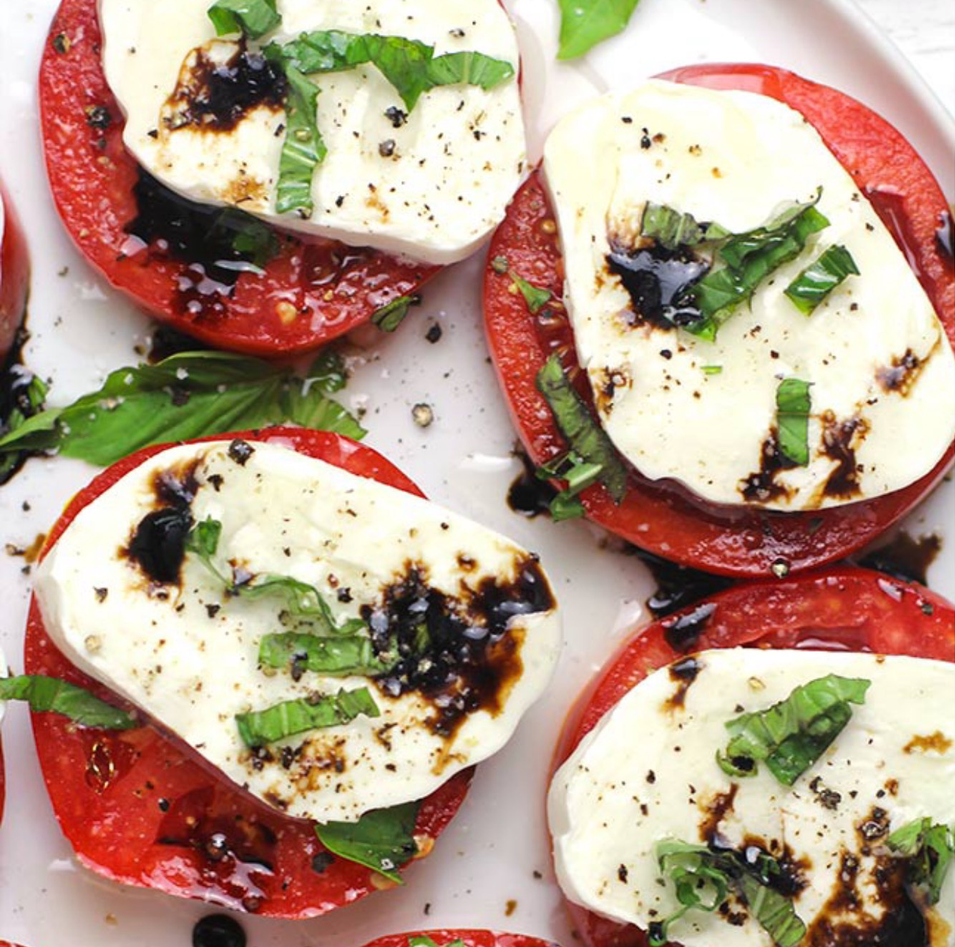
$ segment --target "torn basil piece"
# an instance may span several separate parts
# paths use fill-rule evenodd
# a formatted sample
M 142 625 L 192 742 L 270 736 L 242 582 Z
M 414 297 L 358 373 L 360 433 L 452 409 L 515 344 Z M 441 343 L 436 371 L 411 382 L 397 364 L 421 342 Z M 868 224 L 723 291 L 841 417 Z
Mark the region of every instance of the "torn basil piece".
M 871 682 L 864 679 L 852 679 L 829 675 L 796 687 L 787 698 L 762 711 L 747 713 L 725 723 L 731 738 L 724 751 L 717 751 L 717 761 L 725 773 L 734 777 L 753 775 L 758 771 L 758 762 L 764 762 L 780 783 L 790 786 L 819 759 L 852 718 L 851 704 L 862 705 Z
M 368 867 L 398 884 L 404 884 L 398 869 L 417 854 L 418 849 L 414 834 L 419 802 L 412 802 L 385 809 L 367 812 L 356 822 L 330 822 L 314 826 L 322 846 L 335 855 Z
M 668 206 L 648 202 L 644 210 L 641 225 L 641 235 L 655 241 L 658 245 L 670 250 L 676 250 L 682 247 L 692 248 L 704 243 L 729 237 L 729 232 L 716 223 L 700 223 L 691 214 L 679 212 Z
M 426 935 L 409 936 L 407 947 L 440 947 L 431 937 Z M 444 947 L 465 947 L 464 941 L 456 939 L 447 943 Z
M 566 482 L 566 487 L 557 494 L 549 504 L 549 510 L 553 520 L 557 522 L 583 516 L 585 512 L 583 505 L 578 496 L 584 490 L 599 481 L 603 469 L 601 465 L 584 461 L 579 455 L 571 451 L 537 468 L 535 474 L 538 479 L 545 480 L 558 479 Z
M 258 659 L 263 667 L 278 669 L 290 669 L 294 677 L 306 671 L 334 677 L 351 675 L 374 676 L 388 672 L 399 659 L 397 653 L 393 660 L 387 660 L 375 653 L 371 639 L 355 633 L 333 637 L 321 637 L 311 634 L 290 632 L 264 635 L 260 642 Z M 358 620 L 353 632 L 365 629 L 364 623 Z
M 27 702 L 33 712 L 52 712 L 66 717 L 83 727 L 117 730 L 126 730 L 138 726 L 136 719 L 127 711 L 104 702 L 84 689 L 59 679 L 41 675 L 21 675 L 0 678 L 0 700 L 21 700 Z
M 319 90 L 304 74 L 286 62 L 284 66 L 288 85 L 286 134 L 280 158 L 279 175 L 276 190 L 276 212 L 283 213 L 295 210 L 307 217 L 311 215 L 313 208 L 311 185 L 315 168 L 323 162 L 327 154 L 327 150 L 317 125 L 317 99 Z
M 676 840 L 665 840 L 656 845 L 656 854 L 662 876 L 674 885 L 676 897 L 681 907 L 662 921 L 650 923 L 648 932 L 650 947 L 662 947 L 670 941 L 670 928 L 690 910 L 700 910 L 711 913 L 720 909 L 732 893 L 742 900 L 752 915 L 772 938 L 777 947 L 796 947 L 805 935 L 806 926 L 796 913 L 793 902 L 771 886 L 771 880 L 781 872 L 778 863 L 769 855 L 761 854 L 751 863 L 739 852 L 728 850 L 713 851 L 704 846 L 691 844 Z
M 907 878 L 910 884 L 924 890 L 928 904 L 933 905 L 939 902 L 943 882 L 955 855 L 955 829 L 947 825 L 933 822 L 931 818 L 925 817 L 908 823 L 891 833 L 885 841 L 889 849 L 907 860 Z
M 376 327 L 385 332 L 394 332 L 403 321 L 407 315 L 411 306 L 420 303 L 420 296 L 399 296 L 372 313 L 371 321 Z
M 340 690 L 337 695 L 325 695 L 311 699 L 302 699 L 286 701 L 263 710 L 236 715 L 235 720 L 242 742 L 250 748 L 265 747 L 282 739 L 315 729 L 326 728 L 345 724 L 361 715 L 374 718 L 380 716 L 379 709 L 367 686 L 350 691 Z
M 796 378 L 788 378 L 781 381 L 777 389 L 776 398 L 778 441 L 779 449 L 786 459 L 796 466 L 806 466 L 809 462 L 808 427 L 811 408 L 811 383 Z
M 858 268 L 850 252 L 842 245 L 833 245 L 828 248 L 786 288 L 785 294 L 804 315 L 811 315 L 828 294 L 842 283 L 851 275 L 860 275 Z
M 509 271 L 508 275 L 521 293 L 530 312 L 536 315 L 552 297 L 552 293 L 547 289 L 535 286 L 521 277 L 513 271 Z
M 236 33 L 240 33 L 249 38 L 257 39 L 279 26 L 282 21 L 281 15 L 277 12 L 275 0 L 218 0 L 208 9 L 207 14 L 214 26 L 218 36 Z
M 594 420 L 590 412 L 565 375 L 558 355 L 550 357 L 537 374 L 536 384 L 551 410 L 556 425 L 580 464 L 592 465 L 599 468 L 599 481 L 604 484 L 614 502 L 620 504 L 627 490 L 627 470 L 607 435 Z
M 480 87 L 486 91 L 492 90 L 515 76 L 515 70 L 509 62 L 493 58 L 479 52 L 461 51 L 441 55 L 431 60 L 427 70 L 427 82 L 429 88 L 454 85 L 468 85 Z

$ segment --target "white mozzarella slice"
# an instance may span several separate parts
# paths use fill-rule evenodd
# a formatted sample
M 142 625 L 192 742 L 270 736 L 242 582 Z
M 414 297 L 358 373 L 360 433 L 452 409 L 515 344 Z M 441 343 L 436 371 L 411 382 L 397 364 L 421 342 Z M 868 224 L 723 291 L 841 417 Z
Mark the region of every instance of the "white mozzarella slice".
M 632 689 L 597 725 L 556 773 L 549 792 L 548 811 L 558 880 L 568 899 L 602 915 L 645 928 L 679 909 L 672 884 L 661 884 L 654 849 L 659 841 L 670 838 L 701 845 L 714 835 L 735 848 L 758 843 L 780 857 L 783 845 L 801 865 L 805 885 L 793 899 L 796 911 L 810 929 L 805 943 L 830 944 L 821 931 L 825 921 L 841 919 L 864 930 L 867 917 L 881 921 L 887 906 L 878 898 L 875 872 L 886 834 L 921 816 L 948 824 L 955 820 L 955 703 L 955 665 L 944 662 L 866 654 L 746 649 L 707 650 L 696 657 L 695 677 L 658 670 Z M 752 778 L 735 779 L 722 772 L 714 756 L 728 744 L 726 722 L 744 712 L 761 710 L 787 697 L 795 687 L 831 673 L 872 681 L 863 706 L 852 706 L 852 718 L 821 758 L 789 788 L 776 781 L 764 764 Z M 773 947 L 768 933 L 738 904 L 732 905 L 733 924 L 722 913 L 689 912 L 668 933 L 687 947 Z M 955 922 L 955 870 L 947 876 L 940 902 L 928 911 L 933 947 L 951 947 Z M 858 859 L 859 869 L 854 884 L 841 877 L 845 854 Z M 845 915 L 838 914 L 829 899 L 857 892 L 857 909 L 843 899 Z
M 536 559 L 506 538 L 425 500 L 275 445 L 257 443 L 244 464 L 230 458 L 229 442 L 169 448 L 133 471 L 81 511 L 37 571 L 36 594 L 52 640 L 74 664 L 156 718 L 236 783 L 288 814 L 320 821 L 357 819 L 367 811 L 423 798 L 456 773 L 499 750 L 548 681 L 559 651 L 560 631 L 556 608 Z M 476 651 L 474 678 L 463 666 L 464 688 L 410 689 L 390 697 L 389 683 L 358 676 L 337 678 L 285 668 L 264 673 L 258 664 L 259 641 L 265 633 L 285 631 L 282 599 L 231 597 L 194 554 L 186 554 L 178 584 L 152 582 L 127 549 L 139 523 L 157 506 L 156 478 L 188 478 L 193 466 L 196 485 L 191 511 L 196 523 L 210 517 L 223 523 L 218 555 L 219 568 L 291 576 L 320 590 L 339 620 L 359 617 L 366 606 L 390 616 L 385 590 L 407 579 L 413 566 L 432 595 L 448 597 L 470 624 L 455 640 L 480 639 L 491 622 L 481 604 L 482 592 L 491 586 L 505 593 L 524 576 L 537 577 L 548 604 L 511 616 L 498 643 Z M 382 715 L 287 738 L 254 755 L 241 742 L 234 717 L 284 701 L 368 686 Z M 465 691 L 475 697 L 476 708 L 456 716 L 445 706 Z
M 472 254 L 499 222 L 525 168 L 525 144 L 519 90 L 516 78 L 490 91 L 462 84 L 425 92 L 408 117 L 396 91 L 373 66 L 314 77 L 319 90 L 317 123 L 329 153 L 312 178 L 313 214 L 305 219 L 297 213 L 275 214 L 275 193 L 286 120 L 284 109 L 260 105 L 247 111 L 232 130 L 214 131 L 191 124 L 175 127 L 175 108 L 169 102 L 200 51 L 216 64 L 227 61 L 240 47 L 232 40 L 217 40 L 207 14 L 208 0 L 99 0 L 106 78 L 125 115 L 124 143 L 142 166 L 168 187 L 190 199 L 216 204 L 232 204 L 286 228 L 444 265 Z M 286 42 L 307 31 L 327 29 L 400 36 L 434 45 L 436 56 L 457 51 L 475 51 L 519 66 L 515 29 L 497 0 L 378 0 L 374 4 L 308 0 L 278 0 L 283 24 L 263 41 Z
M 810 510 L 876 497 L 911 484 L 934 468 L 955 438 L 955 413 L 943 407 L 955 402 L 955 356 L 929 300 L 873 208 L 803 116 L 768 97 L 653 81 L 633 92 L 601 98 L 561 120 L 546 144 L 544 167 L 559 226 L 566 273 L 566 299 L 580 362 L 590 377 L 600 421 L 619 450 L 649 479 L 677 479 L 704 500 L 722 504 L 756 503 L 773 510 Z M 831 225 L 810 238 L 806 251 L 762 283 L 750 303 L 739 307 L 712 341 L 634 317 L 631 297 L 606 262 L 612 234 L 633 240 L 647 202 L 665 205 L 739 233 L 765 224 L 786 204 L 809 201 L 822 186 L 819 208 Z M 809 464 L 766 475 L 762 455 L 776 423 L 776 390 L 784 377 L 810 381 Z M 847 279 L 808 317 L 782 294 L 790 282 L 828 246 L 847 246 L 862 275 Z

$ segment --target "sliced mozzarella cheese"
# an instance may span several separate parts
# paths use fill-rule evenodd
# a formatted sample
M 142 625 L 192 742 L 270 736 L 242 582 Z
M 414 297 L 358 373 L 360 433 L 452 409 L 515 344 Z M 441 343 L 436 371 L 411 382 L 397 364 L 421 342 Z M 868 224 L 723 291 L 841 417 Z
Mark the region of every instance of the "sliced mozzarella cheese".
M 811 931 L 805 943 L 836 944 L 820 932 L 826 921 L 842 920 L 858 932 L 871 929 L 867 917 L 880 922 L 888 906 L 879 896 L 874 876 L 885 835 L 916 818 L 929 816 L 938 823 L 955 821 L 955 703 L 955 664 L 911 658 L 825 652 L 731 649 L 704 652 L 696 657 L 696 677 L 659 669 L 630 691 L 592 730 L 554 776 L 547 802 L 558 880 L 567 898 L 609 918 L 646 928 L 679 908 L 672 884 L 661 884 L 653 848 L 668 837 L 699 845 L 715 837 L 735 848 L 758 844 L 780 857 L 784 846 L 800 865 L 805 885 L 794 898 L 795 909 Z M 734 779 L 723 772 L 714 757 L 729 741 L 725 723 L 743 712 L 761 710 L 787 697 L 796 686 L 831 673 L 872 681 L 863 706 L 853 707 L 852 719 L 821 758 L 789 788 L 776 781 L 764 764 L 752 778 Z M 687 947 L 772 947 L 772 939 L 740 905 L 733 905 L 733 924 L 722 913 L 689 912 L 668 933 Z M 933 947 L 951 946 L 955 924 L 955 872 L 949 872 L 939 904 L 929 912 Z M 846 854 L 860 861 L 854 883 L 841 875 Z M 846 896 L 838 910 L 833 901 L 856 892 L 858 907 Z
M 723 504 L 760 503 L 770 509 L 802 510 L 826 507 L 886 494 L 912 484 L 935 466 L 955 438 L 955 413 L 942 407 L 955 402 L 955 356 L 929 301 L 875 211 L 805 119 L 787 106 L 757 94 L 715 91 L 657 81 L 629 93 L 601 98 L 561 121 L 546 143 L 544 167 L 559 226 L 566 273 L 566 297 L 579 359 L 590 378 L 600 419 L 617 448 L 649 479 L 675 478 L 705 500 Z M 809 201 L 822 186 L 819 208 L 831 225 L 809 239 L 807 250 L 761 285 L 751 303 L 739 307 L 712 341 L 634 317 L 630 296 L 607 263 L 611 237 L 634 240 L 647 201 L 671 207 L 739 233 L 765 224 L 786 204 Z M 776 391 L 783 378 L 796 378 L 812 383 L 808 466 L 766 472 L 763 454 L 776 422 Z M 862 274 L 845 281 L 807 318 L 782 293 L 791 281 L 827 247 L 846 245 Z
M 408 116 L 397 93 L 373 65 L 314 77 L 319 90 L 317 123 L 329 153 L 312 178 L 314 209 L 311 217 L 275 213 L 275 191 L 286 122 L 285 109 L 261 105 L 247 110 L 232 130 L 214 131 L 188 124 L 176 127 L 176 109 L 169 99 L 188 82 L 198 51 L 219 64 L 240 50 L 234 40 L 217 40 L 207 13 L 209 0 L 99 0 L 106 78 L 126 117 L 123 141 L 141 165 L 166 185 L 191 200 L 237 206 L 285 227 L 441 264 L 456 262 L 474 251 L 500 221 L 525 167 L 525 145 L 518 84 L 514 79 L 490 91 L 462 84 L 426 92 Z M 518 65 L 517 36 L 498 0 L 378 0 L 374 3 L 306 0 L 278 0 L 283 24 L 265 39 L 283 43 L 307 31 L 328 29 L 406 37 L 435 46 L 435 56 L 458 51 L 474 51 Z
M 423 798 L 457 772 L 498 751 L 549 679 L 559 650 L 559 620 L 546 582 L 533 557 L 504 537 L 422 499 L 275 445 L 255 444 L 251 457 L 232 460 L 227 441 L 165 450 L 130 473 L 82 510 L 38 569 L 36 593 L 50 637 L 76 665 L 146 711 L 241 786 L 290 815 L 322 821 L 357 819 L 363 812 Z M 467 620 L 459 639 L 481 639 L 491 620 L 479 604 L 509 592 L 521 576 L 538 577 L 542 608 L 515 592 L 526 613 L 514 610 L 502 638 L 482 651 L 472 667 L 460 667 L 464 688 L 410 688 L 394 698 L 387 693 L 392 682 L 359 677 L 333 678 L 286 668 L 266 673 L 257 664 L 261 636 L 282 630 L 283 600 L 233 598 L 192 553 L 186 555 L 177 584 L 156 584 L 126 551 L 139 523 L 156 507 L 158 482 L 195 481 L 191 513 L 197 523 L 210 517 L 224 524 L 217 557 L 221 567 L 291 576 L 320 590 L 339 620 L 359 617 L 366 607 L 391 620 L 386 591 L 416 571 L 433 597 L 445 596 Z M 291 737 L 253 755 L 241 742 L 234 717 L 289 700 L 369 686 L 382 715 Z M 477 707 L 453 714 L 446 705 L 462 693 Z M 418 600 L 428 617 L 441 617 L 424 596 Z M 438 724 L 451 721 L 444 736 Z

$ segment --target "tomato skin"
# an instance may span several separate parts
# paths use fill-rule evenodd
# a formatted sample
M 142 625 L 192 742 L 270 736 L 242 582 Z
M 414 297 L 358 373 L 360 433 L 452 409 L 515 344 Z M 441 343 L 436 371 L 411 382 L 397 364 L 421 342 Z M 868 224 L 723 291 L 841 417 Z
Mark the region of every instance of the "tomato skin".
M 320 915 L 377 890 L 371 870 L 341 859 L 313 868 L 313 859 L 325 852 L 308 822 L 287 818 L 218 777 L 200 757 L 150 724 L 125 732 L 79 729 L 61 715 L 37 713 L 31 715 L 41 768 L 57 820 L 83 866 L 111 880 L 188 897 L 263 916 L 297 919 Z M 229 436 L 286 446 L 420 496 L 418 488 L 380 454 L 339 435 L 298 429 L 275 428 Z M 30 607 L 25 644 L 25 673 L 53 675 L 77 684 L 114 703 L 117 696 L 73 667 L 49 641 L 35 599 Z M 452 778 L 421 803 L 415 833 L 434 839 L 441 833 L 462 803 L 471 779 L 471 769 Z M 53 546 L 79 511 L 128 472 L 164 447 L 145 448 L 107 469 L 73 499 L 51 531 L 44 554 Z M 211 848 L 211 838 L 219 833 L 228 841 L 226 853 Z
M 465 947 L 559 947 L 552 942 L 525 935 L 473 929 L 456 930 L 452 929 L 438 929 L 403 933 L 384 936 L 369 943 L 364 947 L 408 947 L 409 939 L 416 936 L 426 936 L 431 938 L 438 947 L 445 947 L 456 940 L 463 941 Z
M 29 270 L 29 259 L 23 230 L 5 189 L 0 183 L 0 200 L 3 206 L 3 222 L 0 226 L 0 364 L 1 366 L 14 344 L 25 313 L 28 292 Z
M 936 659 L 955 663 L 955 606 L 928 589 L 914 583 L 907 584 L 866 569 L 839 568 L 807 574 L 776 583 L 767 580 L 739 585 L 654 623 L 629 640 L 582 693 L 568 715 L 555 752 L 554 771 L 569 757 L 583 738 L 624 695 L 651 672 L 680 658 L 683 654 L 714 648 L 744 647 L 765 648 L 807 648 L 858 651 Z M 572 923 L 587 947 L 648 947 L 645 932 L 631 925 L 623 925 L 597 915 L 580 906 L 565 901 Z M 667 641 L 667 628 L 706 605 L 714 606 L 700 634 L 679 651 Z
M 196 313 L 187 308 L 178 286 L 196 282 L 188 263 L 147 250 L 124 256 L 129 237 L 124 228 L 137 214 L 132 188 L 137 179 L 137 164 L 122 146 L 122 114 L 107 86 L 99 56 L 101 41 L 95 0 L 62 0 L 51 27 L 41 62 L 39 92 L 45 160 L 55 203 L 65 227 L 83 255 L 115 287 L 162 322 L 218 348 L 266 356 L 312 350 L 368 320 L 376 309 L 413 292 L 440 268 L 404 261 L 374 251 L 355 249 L 330 241 L 305 241 L 293 235 L 282 235 L 280 254 L 267 265 L 264 277 L 242 273 L 231 296 L 202 297 L 218 305 L 202 305 Z M 106 128 L 93 126 L 90 109 L 106 107 L 110 119 Z
M 904 516 L 938 484 L 955 459 L 955 447 L 951 446 L 933 470 L 912 485 L 887 495 L 826 510 L 801 513 L 776 513 L 756 508 L 707 504 L 673 481 L 650 481 L 634 472 L 627 495 L 618 507 L 600 484 L 580 496 L 589 518 L 645 550 L 686 565 L 733 577 L 764 577 L 778 571 L 796 572 L 825 565 L 865 545 Z M 805 114 L 872 202 L 910 260 L 951 341 L 955 346 L 955 267 L 938 246 L 934 235 L 948 204 L 929 170 L 901 135 L 867 107 L 841 93 L 773 67 L 737 64 L 692 66 L 665 74 L 663 78 L 711 87 L 743 89 L 773 96 Z M 589 387 L 576 362 L 572 331 L 564 315 L 542 320 L 529 312 L 521 296 L 510 293 L 510 279 L 488 267 L 484 278 L 485 320 L 489 345 L 514 423 L 531 459 L 539 465 L 561 454 L 566 447 L 535 384 L 536 374 L 550 355 L 557 352 L 581 393 L 589 399 Z M 493 239 L 488 259 L 504 256 L 516 273 L 560 299 L 563 292 L 562 258 L 546 191 L 538 171 L 525 183 Z

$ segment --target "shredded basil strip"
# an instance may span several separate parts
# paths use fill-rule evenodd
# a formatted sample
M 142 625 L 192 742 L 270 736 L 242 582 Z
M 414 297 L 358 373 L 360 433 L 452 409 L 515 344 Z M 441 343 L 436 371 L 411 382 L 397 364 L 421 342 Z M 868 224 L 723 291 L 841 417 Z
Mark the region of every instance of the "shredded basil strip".
M 537 478 L 543 480 L 559 479 L 566 482 L 566 487 L 558 493 L 550 503 L 549 508 L 552 517 L 555 522 L 583 516 L 585 512 L 578 495 L 601 478 L 602 468 L 599 464 L 585 462 L 576 452 L 570 451 L 537 468 L 535 473 Z
M 808 427 L 811 408 L 811 383 L 795 378 L 786 378 L 779 383 L 776 395 L 778 442 L 779 451 L 790 461 L 797 466 L 806 466 L 809 462 Z
M 412 802 L 386 809 L 367 812 L 356 822 L 331 822 L 315 825 L 316 833 L 322 845 L 333 854 L 367 867 L 400 884 L 404 883 L 398 869 L 412 858 L 418 850 L 414 834 L 419 802 Z
M 234 33 L 240 33 L 255 40 L 276 28 L 282 21 L 281 15 L 277 13 L 275 0 L 218 0 L 206 11 L 215 28 L 218 36 Z
M 929 904 L 934 905 L 940 900 L 942 885 L 955 853 L 955 829 L 948 825 L 932 822 L 931 818 L 925 817 L 909 822 L 889 835 L 886 841 L 888 848 L 908 860 L 907 875 L 910 883 L 924 889 Z
M 280 250 L 279 240 L 273 228 L 261 220 L 235 207 L 225 207 L 219 212 L 208 232 L 206 240 L 211 244 L 224 243 L 231 246 L 248 270 L 248 263 L 261 272 L 269 262 L 277 256 Z M 229 261 L 222 261 L 218 264 L 224 268 L 229 268 Z
M 507 274 L 517 287 L 524 299 L 529 311 L 536 315 L 552 297 L 552 293 L 547 289 L 535 286 L 512 271 Z
M 356 635 L 328 638 L 305 633 L 288 632 L 266 635 L 261 639 L 259 649 L 259 662 L 262 666 L 277 669 L 289 668 L 298 672 L 308 671 L 328 676 L 346 676 L 351 675 L 372 676 L 382 674 L 392 669 L 398 659 L 387 660 L 376 654 L 369 637 Z
M 582 56 L 598 43 L 619 33 L 627 26 L 639 0 L 558 0 L 561 15 L 558 60 L 568 60 Z
M 653 922 L 649 929 L 649 944 L 653 947 L 663 947 L 669 940 L 669 929 L 690 910 L 717 911 L 732 891 L 746 904 L 750 912 L 779 947 L 796 947 L 805 935 L 806 926 L 796 913 L 792 901 L 771 887 L 772 877 L 779 874 L 779 864 L 770 856 L 761 853 L 751 865 L 738 853 L 730 851 L 712 851 L 706 847 L 675 840 L 667 840 L 656 844 L 656 854 L 662 875 L 673 883 L 680 908 L 661 922 Z
M 808 267 L 801 272 L 785 290 L 785 294 L 804 315 L 810 315 L 830 292 L 852 275 L 860 275 L 858 268 L 850 252 L 842 245 L 834 245 L 829 247 Z
M 24 387 L 17 386 L 14 390 L 13 405 L 4 423 L 0 417 L 0 444 L 8 439 L 15 441 L 17 432 L 28 420 L 42 411 L 48 390 L 48 386 L 38 375 L 32 374 Z M 5 451 L 0 447 L 0 485 L 18 468 L 19 464 L 30 456 L 30 452 L 26 450 L 9 449 Z
M 240 736 L 245 745 L 252 748 L 266 746 L 285 738 L 314 729 L 327 728 L 347 723 L 361 715 L 374 718 L 380 716 L 380 711 L 367 686 L 349 691 L 341 690 L 335 695 L 325 695 L 312 699 L 301 699 L 286 701 L 260 711 L 235 715 L 235 719 Z
M 853 716 L 850 704 L 862 705 L 871 682 L 864 679 L 850 679 L 831 674 L 795 688 L 787 698 L 762 711 L 747 713 L 725 723 L 731 738 L 724 752 L 717 752 L 717 761 L 728 774 L 735 776 L 754 775 L 758 770 L 758 762 L 764 762 L 779 782 L 790 786 L 817 761 Z
M 600 468 L 599 479 L 605 486 L 614 502 L 620 504 L 627 490 L 627 470 L 606 434 L 594 420 L 586 406 L 565 375 L 558 356 L 550 357 L 537 374 L 536 384 L 551 410 L 556 425 L 568 443 L 571 450 L 581 464 L 589 464 Z
M 705 243 L 723 239 L 730 236 L 730 232 L 716 223 L 700 223 L 691 214 L 679 212 L 668 206 L 648 202 L 644 210 L 641 225 L 641 235 L 654 240 L 661 246 L 670 250 L 675 250 L 681 247 L 693 247 Z
M 0 700 L 25 700 L 33 712 L 50 712 L 62 715 L 84 727 L 118 730 L 135 728 L 139 724 L 129 712 L 111 705 L 97 698 L 84 689 L 59 679 L 41 675 L 21 675 L 0 678 Z
M 310 79 L 290 64 L 285 63 L 285 70 L 288 86 L 286 113 L 287 130 L 280 158 L 279 175 L 276 190 L 276 211 L 281 214 L 295 209 L 306 217 L 311 215 L 314 206 L 311 192 L 312 178 L 316 167 L 323 162 L 328 152 L 317 125 L 317 105 L 318 89 Z
M 155 364 L 121 368 L 111 373 L 99 390 L 84 396 L 66 407 L 43 410 L 0 437 L 0 460 L 6 453 L 26 451 L 34 454 L 53 451 L 105 467 L 143 447 L 239 430 L 263 428 L 289 422 L 313 429 L 334 431 L 359 440 L 365 431 L 341 405 L 325 396 L 320 387 L 260 359 L 213 351 L 180 353 Z
M 409 936 L 407 947 L 440 947 L 431 937 L 426 935 Z M 467 947 L 460 938 L 446 943 L 443 947 Z
M 410 306 L 419 304 L 421 297 L 416 295 L 397 297 L 374 312 L 371 318 L 371 323 L 384 332 L 394 332 L 407 316 Z

